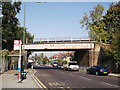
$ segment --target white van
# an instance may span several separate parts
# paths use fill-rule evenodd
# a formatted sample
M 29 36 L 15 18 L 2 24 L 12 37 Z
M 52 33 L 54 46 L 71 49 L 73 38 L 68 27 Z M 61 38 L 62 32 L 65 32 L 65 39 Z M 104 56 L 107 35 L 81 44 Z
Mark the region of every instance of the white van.
M 66 62 L 68 63 L 63 65 L 63 66 L 65 70 L 74 70 L 79 71 L 79 66 L 77 62 L 78 61 L 68 61 L 70 62 Z

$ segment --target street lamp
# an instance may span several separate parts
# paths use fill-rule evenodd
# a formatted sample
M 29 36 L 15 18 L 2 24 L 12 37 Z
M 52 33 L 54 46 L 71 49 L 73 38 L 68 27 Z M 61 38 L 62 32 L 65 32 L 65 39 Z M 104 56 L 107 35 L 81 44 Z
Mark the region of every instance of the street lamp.
M 26 22 L 26 3 L 24 3 L 24 21 L 23 28 L 24 26 L 23 35 L 23 44 L 21 45 L 20 43 L 21 46 L 20 46 L 22 49 L 22 51 L 21 53 L 21 48 L 20 51 L 20 57 L 18 63 L 19 66 L 18 67 L 20 68 L 19 72 L 20 70 L 19 76 L 19 81 L 20 79 L 21 74 L 20 76 L 20 74 L 22 70 L 21 67 L 22 69 L 21 65 L 22 67 L 23 63 L 21 63 L 21 56 L 22 52 L 25 53 L 23 52 L 25 52 L 25 47 L 24 49 L 25 43 L 25 39 L 26 41 L 25 36 L 26 30 L 25 26 Z M 45 1 L 37 1 L 39 2 L 35 2 L 38 3 L 45 3 Z M 23 48 L 21 47 L 23 45 Z M 20 0 L 20 1 L 21 1 L 22 0 Z
M 26 40 L 25 37 L 26 30 L 25 26 L 26 22 L 26 2 L 24 5 L 24 25 L 23 38 L 23 46 L 26 42 L 24 41 Z M 46 3 L 46 1 L 38 1 L 35 3 Z

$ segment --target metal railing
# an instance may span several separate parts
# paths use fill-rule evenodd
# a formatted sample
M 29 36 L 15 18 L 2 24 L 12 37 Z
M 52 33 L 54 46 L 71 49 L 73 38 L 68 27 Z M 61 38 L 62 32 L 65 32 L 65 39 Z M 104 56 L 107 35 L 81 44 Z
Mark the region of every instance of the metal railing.
M 88 41 L 94 41 L 89 39 L 91 38 L 85 37 L 76 38 L 74 37 L 57 37 L 55 38 L 34 38 L 33 43 L 37 43 L 48 42 L 76 42 L 74 41 L 78 42 L 82 42 L 81 41 L 83 42 Z

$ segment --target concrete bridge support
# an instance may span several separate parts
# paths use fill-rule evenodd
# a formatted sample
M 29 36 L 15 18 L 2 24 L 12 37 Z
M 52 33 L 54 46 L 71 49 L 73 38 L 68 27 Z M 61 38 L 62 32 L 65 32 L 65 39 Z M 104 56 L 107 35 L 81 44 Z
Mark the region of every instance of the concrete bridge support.
M 94 66 L 99 65 L 98 61 L 100 57 L 100 53 L 101 45 L 100 43 L 95 43 L 94 48 L 94 50 L 93 48 L 91 55 L 92 53 L 91 57 L 92 55 L 92 64 L 91 62 L 92 65 L 90 66 Z

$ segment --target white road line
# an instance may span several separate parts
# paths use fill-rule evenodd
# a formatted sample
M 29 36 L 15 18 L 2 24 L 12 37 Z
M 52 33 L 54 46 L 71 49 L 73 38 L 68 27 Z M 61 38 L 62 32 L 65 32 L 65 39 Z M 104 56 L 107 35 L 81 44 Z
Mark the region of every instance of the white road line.
M 80 76 L 80 78 L 87 79 L 88 80 L 92 80 L 92 79 Z
M 101 82 L 101 83 L 111 86 L 115 87 L 119 87 L 119 86 L 111 84 L 105 82 Z
M 70 74 L 67 75 L 75 76 L 76 75 Z

